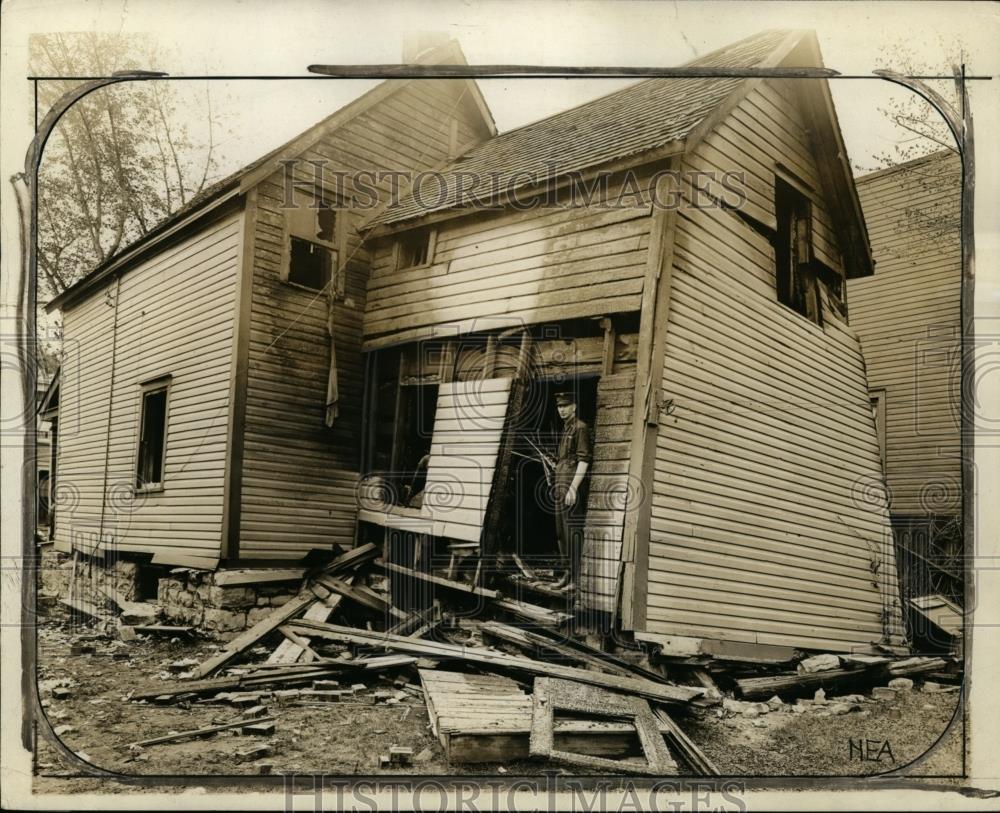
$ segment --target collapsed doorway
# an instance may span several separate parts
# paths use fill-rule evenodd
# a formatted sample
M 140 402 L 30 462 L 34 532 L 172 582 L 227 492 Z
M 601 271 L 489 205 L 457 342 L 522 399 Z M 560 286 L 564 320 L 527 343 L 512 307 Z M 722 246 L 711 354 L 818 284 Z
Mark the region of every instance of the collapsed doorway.
M 527 390 L 523 408 L 510 429 L 514 434 L 511 485 L 503 514 L 507 519 L 507 527 L 500 548 L 501 555 L 515 554 L 532 569 L 558 569 L 559 557 L 556 534 L 556 504 L 552 485 L 553 471 L 563 424 L 556 407 L 555 394 L 560 391 L 572 391 L 576 398 L 578 417 L 593 428 L 595 419 L 598 376 L 583 376 L 569 380 L 564 376 L 549 378 L 533 378 L 525 383 Z

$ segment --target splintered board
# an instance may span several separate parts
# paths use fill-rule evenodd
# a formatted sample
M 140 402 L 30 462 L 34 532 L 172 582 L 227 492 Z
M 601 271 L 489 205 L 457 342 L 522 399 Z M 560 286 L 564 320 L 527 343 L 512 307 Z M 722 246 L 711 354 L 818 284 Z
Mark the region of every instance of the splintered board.
M 436 670 L 419 670 L 432 731 L 441 743 L 449 763 L 505 762 L 528 758 L 532 716 L 532 698 L 511 678 L 493 675 L 476 675 Z M 633 725 L 615 722 L 567 719 L 556 721 L 554 729 L 555 743 L 559 749 L 596 757 L 616 758 L 640 756 L 642 751 Z

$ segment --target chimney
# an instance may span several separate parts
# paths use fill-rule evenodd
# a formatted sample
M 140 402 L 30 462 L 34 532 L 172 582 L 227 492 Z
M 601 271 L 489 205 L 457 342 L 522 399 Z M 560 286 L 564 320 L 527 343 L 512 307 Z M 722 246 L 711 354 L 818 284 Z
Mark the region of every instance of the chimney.
M 451 39 L 447 33 L 436 31 L 418 31 L 408 33 L 403 37 L 402 60 L 403 64 L 412 64 L 417 62 L 421 56 L 428 51 L 446 44 Z

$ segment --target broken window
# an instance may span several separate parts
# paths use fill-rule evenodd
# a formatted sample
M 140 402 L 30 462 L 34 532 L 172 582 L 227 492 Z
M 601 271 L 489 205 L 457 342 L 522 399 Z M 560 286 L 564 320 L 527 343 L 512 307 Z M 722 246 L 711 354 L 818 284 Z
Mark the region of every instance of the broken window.
M 812 213 L 810 200 L 787 182 L 776 177 L 775 186 L 775 200 L 777 227 L 775 238 L 777 300 L 817 324 L 822 324 L 821 308 L 816 266 L 813 259 L 811 228 Z
M 399 244 L 399 262 L 398 266 L 400 269 L 425 265 L 431 262 L 433 255 L 433 232 L 429 229 L 423 228 L 407 232 L 401 236 Z
M 294 197 L 295 206 L 285 211 L 288 236 L 288 263 L 285 281 L 315 290 L 324 290 L 332 280 L 337 260 L 337 212 L 331 203 L 296 190 Z
M 140 431 L 137 462 L 136 488 L 146 490 L 161 488 L 164 480 L 164 465 L 167 422 L 167 408 L 169 385 L 169 379 L 145 385 L 141 397 Z

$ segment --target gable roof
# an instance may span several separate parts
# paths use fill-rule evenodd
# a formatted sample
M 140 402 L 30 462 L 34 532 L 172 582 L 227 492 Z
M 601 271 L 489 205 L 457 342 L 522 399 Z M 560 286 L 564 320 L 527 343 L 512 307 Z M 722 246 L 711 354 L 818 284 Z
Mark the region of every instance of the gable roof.
M 483 195 L 483 201 L 490 199 L 489 188 L 506 190 L 541 183 L 556 176 L 639 155 L 684 139 L 747 79 L 739 77 L 702 77 L 698 78 L 654 78 L 637 83 L 594 100 L 502 134 L 468 150 L 441 171 L 444 185 L 451 181 L 453 187 L 434 196 L 433 205 L 423 206 L 418 197 L 410 196 L 367 221 L 366 229 L 413 220 L 433 212 L 456 208 L 459 203 L 454 185 L 456 173 L 477 173 L 482 183 L 462 192 Z M 684 67 L 747 68 L 773 67 L 797 45 L 805 31 L 770 30 L 755 35 L 687 63 Z M 496 173 L 500 183 L 495 183 L 489 173 Z
M 166 218 L 149 232 L 120 250 L 45 305 L 48 312 L 61 308 L 137 257 L 167 234 L 176 231 L 181 225 L 194 221 L 202 214 L 231 197 L 243 193 L 272 173 L 281 159 L 298 155 L 326 136 L 410 84 L 414 80 L 392 79 L 383 82 L 310 127 L 302 133 L 208 187 Z M 415 60 L 421 64 L 468 64 L 457 40 L 451 40 L 422 54 Z M 482 119 L 485 130 L 492 136 L 496 134 L 496 125 L 475 80 L 467 78 L 449 81 L 464 81 L 473 104 Z

